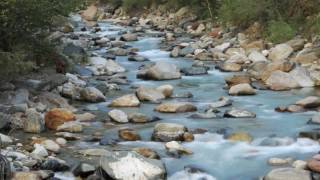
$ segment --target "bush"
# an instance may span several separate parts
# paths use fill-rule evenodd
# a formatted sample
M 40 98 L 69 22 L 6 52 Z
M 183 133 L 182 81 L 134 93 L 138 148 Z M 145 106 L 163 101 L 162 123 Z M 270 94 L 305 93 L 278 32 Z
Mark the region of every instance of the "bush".
M 279 43 L 290 40 L 291 39 L 295 36 L 296 31 L 287 23 L 283 21 L 279 20 L 281 21 L 271 21 L 268 26 L 267 29 L 267 39 L 275 43 Z

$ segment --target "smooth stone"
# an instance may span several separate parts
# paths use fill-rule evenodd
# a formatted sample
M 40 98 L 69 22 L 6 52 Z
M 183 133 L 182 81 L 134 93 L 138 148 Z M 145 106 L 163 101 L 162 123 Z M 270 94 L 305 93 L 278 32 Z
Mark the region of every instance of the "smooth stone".
M 230 109 L 232 110 L 228 110 L 224 113 L 224 117 L 235 118 L 255 118 L 256 116 L 256 114 L 248 111 L 247 110 L 237 109 Z
M 197 113 L 193 114 L 190 116 L 189 117 L 193 119 L 211 119 L 219 117 L 213 112 L 206 112 L 204 113 Z
M 134 148 L 133 151 L 147 158 L 154 159 L 160 159 L 160 155 L 159 157 L 158 153 L 151 149 L 147 148 Z
M 1 143 L 5 144 L 9 144 L 13 143 L 13 142 L 12 138 L 6 135 L 0 133 L 0 137 Z
M 297 67 L 294 69 L 289 73 L 293 78 L 298 83 L 300 87 L 314 87 L 315 85 L 315 84 L 310 75 L 310 72 L 304 68 L 302 67 Z
M 308 161 L 307 160 L 307 165 L 308 169 L 309 169 L 314 172 L 319 173 L 320 173 L 320 161 L 316 159 L 312 159 Z
M 76 114 L 75 116 L 77 121 L 84 122 L 89 122 L 95 119 L 96 117 L 95 115 L 87 112 L 86 113 L 80 114 Z
M 306 170 L 307 168 L 307 162 L 305 161 L 299 160 L 297 160 L 293 162 L 292 166 L 293 168 Z
M 41 145 L 48 150 L 53 152 L 58 153 L 60 150 L 60 145 L 55 142 L 52 140 L 45 140 L 41 142 Z
M 75 167 L 72 172 L 73 172 L 74 175 L 78 177 L 78 176 L 84 178 L 88 177 L 89 176 L 94 173 L 96 168 L 93 165 L 85 163 L 81 163 Z
M 192 112 L 197 111 L 197 106 L 196 108 L 193 104 L 189 103 L 178 102 L 176 103 L 165 103 L 161 104 L 155 108 L 155 112 L 156 111 L 164 113 L 179 113 Z
M 59 131 L 69 132 L 74 133 L 78 133 L 83 131 L 83 127 L 81 123 L 76 121 L 69 121 L 71 122 L 66 122 L 63 124 L 59 126 L 58 126 L 56 130 Z
M 129 114 L 128 118 L 130 122 L 135 123 L 144 123 L 156 121 L 161 119 L 157 117 L 150 117 L 144 114 L 140 113 L 129 113 Z
M 48 129 L 56 130 L 58 126 L 59 126 L 66 122 L 73 121 L 76 119 L 75 115 L 70 111 L 66 109 L 59 108 L 55 108 L 53 109 L 52 109 L 45 114 L 45 124 Z
M 222 97 L 218 99 L 218 101 L 211 103 L 209 105 L 210 108 L 219 108 L 229 106 L 231 106 L 233 102 L 232 100 L 226 97 Z
M 308 109 L 309 108 L 315 108 L 320 107 L 320 98 L 316 96 L 311 96 L 307 97 L 303 99 L 296 102 L 295 105 L 298 105 Z
M 109 106 L 112 107 L 136 107 L 140 106 L 140 102 L 136 95 L 132 94 L 128 94 L 130 95 L 125 95 L 114 100 L 113 100 Z
M 129 122 L 128 117 L 126 113 L 120 110 L 116 109 L 110 111 L 109 110 L 108 115 L 111 119 L 112 120 L 119 123 L 127 123 Z
M 244 132 L 241 132 L 232 134 L 228 137 L 228 140 L 234 141 L 239 142 L 237 141 L 244 142 L 251 142 L 253 140 L 252 135 L 251 137 L 248 133 Z
M 48 152 L 45 147 L 40 144 L 34 144 L 34 151 L 33 149 L 32 154 L 35 154 L 42 157 L 47 157 L 49 155 Z
M 82 100 L 94 103 L 100 102 L 104 102 L 106 98 L 101 91 L 97 89 L 94 87 L 89 87 L 82 89 L 80 92 L 81 97 L 80 97 Z
M 233 76 L 225 78 L 226 84 L 229 86 L 227 87 L 231 87 L 239 84 L 251 84 L 251 80 L 250 76 L 246 75 L 233 75 Z
M 288 73 L 277 70 L 277 71 L 272 72 L 271 76 L 266 80 L 266 85 L 272 90 L 279 91 L 284 90 L 288 90 L 296 88 L 300 87 L 299 86 L 299 85 L 295 79 Z
M 290 158 L 285 159 L 279 158 L 271 158 L 268 160 L 268 164 L 272 166 L 281 166 L 288 165 L 291 161 L 292 163 L 292 159 Z
M 115 152 L 109 153 L 101 158 L 101 166 L 106 174 L 113 179 L 146 179 L 144 180 L 151 179 L 164 180 L 165 178 L 166 171 L 162 162 L 158 160 L 153 159 L 149 159 L 134 152 L 118 151 L 120 152 Z
M 147 69 L 144 70 L 138 74 L 138 78 L 140 78 L 150 80 L 165 80 L 180 79 L 181 77 L 180 69 L 178 67 L 173 64 L 168 63 L 164 62 L 156 62 L 156 64 Z
M 224 72 L 238 72 L 242 71 L 242 67 L 241 65 L 234 63 L 226 62 L 224 63 L 223 63 L 216 67 L 221 71 Z
M 121 129 L 118 131 L 118 135 L 122 140 L 127 141 L 136 141 L 141 140 L 141 138 L 139 134 L 134 130 L 132 129 L 127 128 L 125 129 Z
M 40 133 L 45 130 L 44 120 L 42 115 L 35 110 L 37 109 L 28 109 L 26 112 L 26 117 L 27 117 L 25 121 L 23 126 L 24 132 L 33 133 Z
M 311 180 L 311 175 L 309 171 L 299 169 L 291 168 L 279 168 L 277 169 L 271 170 L 264 178 L 264 180 Z
M 252 88 L 250 84 L 237 84 L 239 85 L 232 86 L 229 91 L 229 95 L 239 95 L 237 96 L 241 95 L 239 96 L 244 95 L 255 95 L 256 93 L 255 89 Z
M 156 88 L 157 90 L 161 91 L 163 95 L 167 98 L 170 98 L 172 96 L 174 89 L 175 88 L 171 85 L 165 84 L 167 85 L 158 86 L 160 87 Z
M 67 140 L 63 138 L 58 138 L 54 141 L 57 141 L 55 142 L 62 146 L 65 146 L 67 144 Z
M 138 39 L 137 35 L 135 34 L 123 34 L 120 38 L 121 41 L 137 41 Z
M 172 141 L 165 143 L 165 147 L 166 149 L 169 153 L 173 153 L 177 152 L 179 154 L 184 154 L 188 155 L 192 154 L 192 151 L 189 150 L 185 148 L 180 144 L 176 141 Z
M 208 70 L 206 67 L 191 67 L 189 68 L 185 68 L 181 70 L 182 73 L 187 76 L 201 75 L 208 74 L 208 73 L 207 69 Z
M 159 103 L 162 100 L 166 98 L 161 91 L 160 91 L 156 89 L 141 87 L 136 90 L 136 94 L 139 100 L 142 101 L 147 101 L 155 103 Z
M 287 111 L 289 112 L 296 113 L 300 112 L 304 112 L 305 110 L 302 106 L 294 105 L 290 105 L 287 107 Z
M 293 52 L 293 48 L 291 47 L 287 44 L 280 44 L 278 45 L 277 45 L 273 48 L 270 49 L 270 52 L 268 58 L 273 61 L 279 61 L 287 59 Z
M 11 180 L 41 180 L 42 178 L 37 174 L 33 172 L 15 172 L 15 174 L 14 172 Z
M 137 55 L 131 55 L 128 57 L 128 61 L 142 62 L 149 61 L 149 59 L 145 57 Z
M 153 131 L 152 138 L 153 140 L 162 142 L 177 141 L 183 141 L 184 139 L 183 135 L 184 135 L 185 132 L 187 132 L 187 128 L 184 126 L 179 124 L 169 123 L 159 123 L 157 124 L 156 124 Z

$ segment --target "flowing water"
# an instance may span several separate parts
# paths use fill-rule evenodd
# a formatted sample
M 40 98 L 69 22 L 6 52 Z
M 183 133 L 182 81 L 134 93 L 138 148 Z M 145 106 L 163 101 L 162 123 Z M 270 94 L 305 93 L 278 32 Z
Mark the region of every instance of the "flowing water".
M 193 155 L 185 156 L 178 158 L 171 158 L 166 155 L 163 143 L 153 142 L 150 139 L 155 122 L 142 125 L 125 125 L 134 128 L 139 132 L 142 137 L 142 141 L 134 142 L 121 142 L 121 146 L 136 147 L 149 147 L 155 149 L 161 156 L 167 170 L 169 179 L 183 179 L 178 172 L 183 170 L 184 166 L 191 165 L 198 167 L 204 170 L 209 174 L 219 179 L 226 180 L 241 180 L 256 179 L 271 170 L 271 167 L 267 164 L 267 160 L 271 157 L 291 157 L 295 159 L 304 159 L 308 158 L 315 153 L 320 150 L 319 143 L 305 139 L 297 139 L 297 136 L 300 131 L 311 130 L 318 127 L 314 125 L 308 125 L 307 122 L 315 112 L 295 113 L 279 113 L 274 111 L 274 108 L 280 105 L 286 105 L 291 104 L 300 99 L 310 95 L 319 94 L 314 88 L 281 92 L 275 92 L 264 90 L 259 90 L 255 96 L 230 97 L 234 102 L 233 107 L 243 108 L 256 113 L 258 117 L 251 119 L 243 119 L 221 118 L 207 120 L 187 118 L 191 113 L 173 114 L 165 114 L 154 112 L 153 109 L 156 105 L 145 103 L 139 108 L 125 108 L 124 111 L 128 112 L 132 112 L 136 111 L 150 115 L 154 115 L 162 118 L 161 122 L 169 122 L 183 124 L 190 129 L 200 128 L 209 129 L 207 133 L 200 135 L 195 135 L 195 139 L 193 142 L 183 143 L 183 146 L 193 151 Z M 199 111 L 203 111 L 208 104 L 214 102 L 222 96 L 228 96 L 227 90 L 223 89 L 224 85 L 224 78 L 233 74 L 231 73 L 222 73 L 214 69 L 210 70 L 208 75 L 182 77 L 182 79 L 169 81 L 146 81 L 135 78 L 138 68 L 144 63 L 127 61 L 127 57 L 117 57 L 116 61 L 127 69 L 127 77 L 131 85 L 123 85 L 121 92 L 111 94 L 107 94 L 107 103 L 90 105 L 91 107 L 96 106 L 102 113 L 109 111 L 107 105 L 111 100 L 124 94 L 131 93 L 135 91 L 129 87 L 140 85 L 151 87 L 156 87 L 165 84 L 172 84 L 175 88 L 175 93 L 178 94 L 189 92 L 193 93 L 193 98 L 185 99 L 181 98 L 177 99 L 169 99 L 164 102 L 177 101 L 184 101 L 191 102 L 197 106 Z M 160 44 L 163 39 L 145 35 L 136 42 L 127 43 L 132 47 L 139 48 L 139 54 L 150 59 L 152 61 L 163 61 L 173 63 L 180 67 L 190 67 L 193 62 L 191 59 L 183 58 L 170 58 L 168 52 L 160 50 Z M 242 142 L 237 143 L 228 141 L 224 139 L 223 135 L 218 134 L 217 131 L 221 132 L 223 129 L 226 133 L 233 132 L 247 132 L 255 139 L 251 144 Z M 100 36 L 118 36 L 119 31 L 128 30 L 123 27 L 112 25 L 109 23 L 100 23 L 102 31 L 97 34 Z M 117 137 L 117 129 L 113 130 L 106 130 L 105 137 Z M 106 52 L 105 48 L 94 51 L 99 54 L 102 54 Z M 277 141 L 277 146 L 272 146 L 266 142 Z M 220 108 L 221 112 L 232 107 Z

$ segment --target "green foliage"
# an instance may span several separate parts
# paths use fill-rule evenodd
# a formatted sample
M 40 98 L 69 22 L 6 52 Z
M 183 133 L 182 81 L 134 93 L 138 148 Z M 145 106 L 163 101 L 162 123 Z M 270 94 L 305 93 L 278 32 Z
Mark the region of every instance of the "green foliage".
M 286 41 L 287 41 L 293 38 L 296 32 L 289 24 L 283 21 L 271 21 L 268 26 L 267 29 L 267 38 L 271 41 L 275 43 L 280 43 Z

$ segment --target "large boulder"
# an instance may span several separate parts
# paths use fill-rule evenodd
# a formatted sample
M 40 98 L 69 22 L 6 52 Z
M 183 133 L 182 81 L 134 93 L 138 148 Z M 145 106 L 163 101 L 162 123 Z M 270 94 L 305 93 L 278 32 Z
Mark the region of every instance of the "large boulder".
M 279 61 L 287 59 L 293 52 L 293 48 L 286 44 L 280 44 L 271 49 L 268 57 L 273 61 Z
M 187 132 L 187 128 L 184 126 L 179 124 L 169 123 L 159 123 L 155 125 L 154 130 L 152 135 L 152 139 L 156 141 L 164 142 L 177 141 L 183 141 L 184 139 L 183 135 Z
M 76 119 L 75 115 L 70 111 L 66 109 L 59 108 L 56 108 L 52 109 L 45 114 L 45 124 L 48 129 L 56 130 L 58 127 L 66 122 L 73 121 Z
M 295 79 L 297 83 L 298 83 L 300 87 L 311 87 L 315 86 L 315 84 L 313 80 L 311 79 L 310 74 L 305 68 L 301 67 L 296 67 L 296 68 L 292 70 L 289 74 L 291 75 L 293 79 Z
M 255 62 L 267 62 L 268 60 L 263 54 L 257 51 L 252 51 L 249 55 L 248 57 L 250 61 Z
M 147 180 L 151 179 L 164 180 L 166 172 L 163 163 L 159 160 L 145 158 L 145 157 L 134 152 L 118 151 L 120 152 L 110 152 L 105 154 L 101 159 L 100 163 L 103 170 L 107 175 L 113 179 L 126 180 L 130 179 L 135 180 Z
M 255 95 L 256 93 L 255 89 L 252 88 L 250 84 L 244 83 L 243 84 L 239 84 L 231 87 L 229 91 L 229 94 L 232 95 Z
M 302 106 L 302 107 L 307 109 L 310 108 L 315 108 L 320 107 L 320 98 L 316 96 L 310 96 L 308 97 L 307 97 L 303 99 L 296 102 L 295 105 Z
M 85 87 L 87 88 L 83 88 L 80 92 L 81 97 L 80 98 L 85 101 L 96 103 L 97 102 L 104 102 L 106 98 L 101 91 L 100 91 L 94 87 Z
M 93 21 L 97 20 L 97 18 L 98 8 L 94 5 L 90 5 L 92 6 L 89 6 L 86 10 L 81 13 L 82 18 L 88 21 Z
M 299 86 L 298 82 L 288 73 L 287 73 L 277 70 L 278 71 L 274 71 L 271 75 L 266 81 L 266 85 L 272 90 L 280 91 L 283 90 L 289 90 L 294 88 L 298 88 Z
M 275 62 L 269 63 L 265 68 L 261 69 L 260 70 L 260 75 L 259 79 L 260 79 L 265 82 L 271 75 L 273 72 L 278 70 L 281 71 L 286 72 L 290 72 L 294 67 L 294 63 L 293 63 L 289 61 L 277 61 Z
M 311 173 L 308 171 L 300 169 L 292 168 L 279 168 L 271 171 L 264 177 L 264 180 L 301 180 L 311 180 Z
M 122 73 L 126 71 L 125 68 L 124 68 L 117 63 L 113 60 L 106 60 L 105 58 L 99 57 L 91 57 L 89 60 L 89 61 L 91 65 L 92 66 L 88 66 L 87 68 L 92 71 L 94 75 L 112 75 L 118 73 Z
M 181 78 L 181 76 L 180 69 L 178 68 L 173 64 L 171 64 L 163 62 L 157 62 L 156 64 L 151 67 L 142 71 L 144 72 L 142 74 L 141 71 L 138 77 L 143 79 L 154 80 L 166 80 L 177 79 Z
M 155 112 L 156 111 L 164 113 L 179 113 L 190 112 L 197 111 L 197 107 L 190 103 L 176 102 L 178 103 L 165 103 L 161 104 L 155 108 Z
M 162 92 L 162 93 L 166 98 L 170 98 L 172 96 L 174 89 L 175 88 L 171 85 L 167 85 L 169 84 L 160 86 L 157 88 L 156 89 Z
M 222 63 L 216 67 L 218 68 L 218 69 L 224 72 L 237 72 L 242 71 L 242 66 L 236 63 L 224 62 L 226 63 Z
M 229 86 L 227 87 L 231 87 L 239 84 L 251 84 L 251 80 L 250 76 L 246 75 L 233 75 L 233 76 L 225 78 L 226 84 Z
M 113 100 L 109 106 L 112 107 L 136 107 L 140 106 L 140 102 L 136 95 L 134 94 L 127 94 L 129 95 L 125 95 L 114 100 Z
M 136 90 L 136 94 L 140 101 L 149 101 L 155 103 L 159 103 L 161 99 L 162 100 L 166 98 L 163 93 L 159 90 L 150 88 L 141 87 Z
M 118 73 L 122 73 L 126 71 L 125 68 L 124 68 L 113 60 L 107 60 L 105 66 L 107 73 L 107 74 L 111 74 L 112 75 Z

